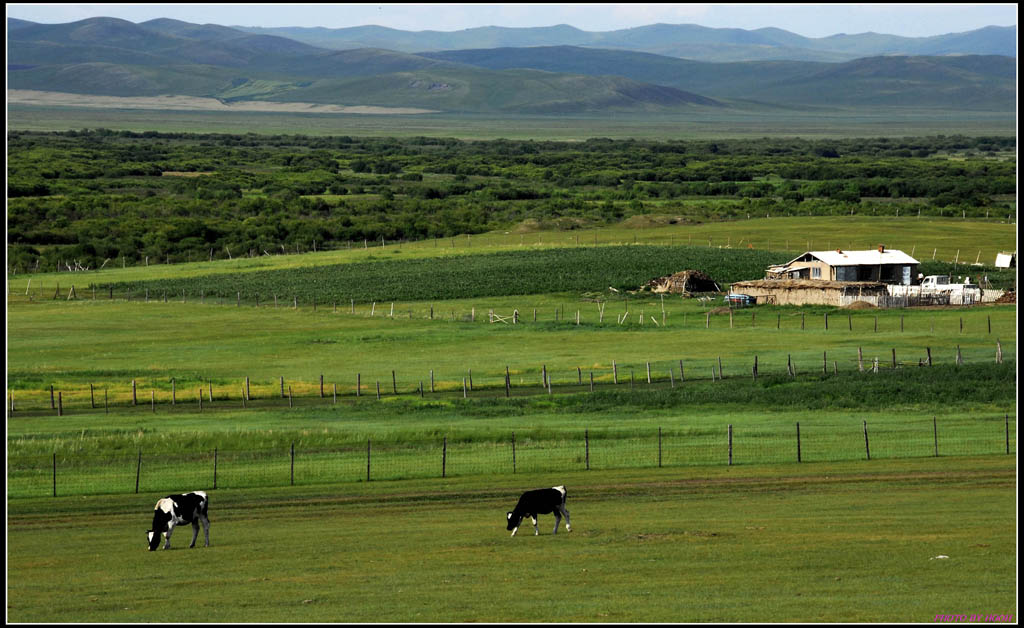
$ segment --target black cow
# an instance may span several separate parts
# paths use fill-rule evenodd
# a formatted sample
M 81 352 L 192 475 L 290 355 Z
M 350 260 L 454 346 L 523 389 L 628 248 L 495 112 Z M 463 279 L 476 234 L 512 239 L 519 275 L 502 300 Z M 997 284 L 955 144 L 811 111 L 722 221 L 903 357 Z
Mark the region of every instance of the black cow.
M 160 542 L 161 533 L 167 538 L 163 549 L 169 549 L 172 531 L 176 525 L 191 523 L 193 530 L 193 538 L 189 548 L 194 547 L 199 531 L 200 522 L 202 522 L 205 535 L 205 546 L 209 547 L 209 539 L 208 498 L 205 492 L 196 491 L 191 493 L 171 495 L 161 499 L 157 502 L 154 511 L 152 529 L 147 531 L 148 544 L 150 552 L 156 550 Z
M 558 486 L 553 488 L 533 490 L 523 493 L 513 511 L 507 513 L 507 530 L 511 530 L 513 537 L 525 516 L 531 517 L 535 530 L 535 535 L 539 535 L 539 530 L 537 526 L 537 518 L 538 514 L 554 513 L 556 519 L 553 534 L 557 534 L 558 525 L 564 514 L 566 530 L 571 531 L 569 513 L 565 506 L 567 492 L 564 486 Z

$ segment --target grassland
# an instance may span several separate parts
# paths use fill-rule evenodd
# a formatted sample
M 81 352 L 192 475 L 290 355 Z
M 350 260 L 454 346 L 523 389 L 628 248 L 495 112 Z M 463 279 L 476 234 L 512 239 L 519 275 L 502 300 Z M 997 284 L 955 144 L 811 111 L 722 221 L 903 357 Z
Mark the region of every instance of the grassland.
M 786 110 L 736 113 L 704 112 L 690 115 L 610 116 L 494 116 L 474 114 L 422 114 L 411 116 L 390 115 L 243 113 L 111 110 L 98 108 L 46 107 L 12 104 L 8 109 L 9 129 L 44 131 L 89 128 L 142 131 L 220 133 L 300 133 L 310 135 L 394 136 L 399 137 L 456 137 L 466 139 L 496 139 L 581 140 L 592 137 L 655 139 L 755 138 L 800 136 L 811 138 L 858 137 L 896 137 L 958 133 L 966 135 L 1015 135 L 1013 114 L 962 111 L 853 109 L 840 111 Z
M 780 256 L 795 256 L 806 250 L 871 249 L 880 244 L 907 252 L 923 262 L 959 263 L 952 271 L 977 274 L 979 269 L 969 265 L 976 261 L 985 265 L 980 271 L 991 271 L 997 252 L 1016 249 L 1015 221 L 986 221 L 937 218 L 852 216 L 758 217 L 735 221 L 671 224 L 672 216 L 637 217 L 617 226 L 564 231 L 526 224 L 514 230 L 401 243 L 354 242 L 343 248 L 298 254 L 264 255 L 182 264 L 139 264 L 112 260 L 101 270 L 79 273 L 38 273 L 8 276 L 10 294 L 18 296 L 30 289 L 42 294 L 42 286 L 53 288 L 62 283 L 66 288 L 188 278 L 220 274 L 234 274 L 386 260 L 396 261 L 519 251 L 543 251 L 555 248 L 641 244 L 736 249 L 750 248 Z
M 146 552 L 143 542 L 153 495 L 15 500 L 8 508 L 8 620 L 16 622 L 163 622 L 171 605 L 179 622 L 702 622 L 933 622 L 937 614 L 978 613 L 1016 614 L 1015 464 L 1006 456 L 632 471 L 570 472 L 211 492 L 211 547 L 187 550 L 188 528 L 174 534 L 171 551 Z M 524 487 L 566 484 L 573 530 L 551 536 L 551 516 L 540 517 L 541 535 L 507 536 L 503 516 Z
M 181 608 L 181 622 L 462 622 L 661 622 L 932 621 L 941 613 L 1016 613 L 1016 305 L 875 311 L 814 307 L 716 308 L 719 303 L 610 290 L 607 283 L 515 290 L 501 266 L 482 264 L 483 254 L 585 259 L 573 273 L 600 276 L 601 263 L 669 247 L 785 257 L 807 249 L 898 247 L 953 275 L 986 273 L 996 251 L 1016 248 L 1015 217 L 971 220 L 866 216 L 770 218 L 696 224 L 651 215 L 599 230 L 557 231 L 537 222 L 495 233 L 377 246 L 371 241 L 336 250 L 183 264 L 109 265 L 99 271 L 8 276 L 8 619 L 18 622 L 165 622 L 167 607 Z M 367 117 L 246 117 L 108 112 L 61 112 L 44 120 L 13 106 L 12 125 L 80 123 L 113 128 L 212 130 L 272 130 L 379 135 L 382 123 Z M 652 119 L 609 127 L 596 120 L 521 120 L 496 127 L 472 118 L 459 120 L 465 137 L 694 136 L 762 136 L 754 122 Z M 172 552 L 145 553 L 142 538 L 156 496 L 199 488 L 212 490 L 213 547 L 186 551 L 187 530 L 177 532 Z M 568 485 L 574 532 L 532 537 L 507 538 L 502 515 L 525 487 Z M 779 127 L 782 134 L 898 134 L 896 122 L 864 118 L 845 126 L 814 115 Z M 401 290 L 431 281 L 418 264 L 460 266 L 475 280 L 503 288 L 491 293 Z M 450 135 L 455 119 L 389 118 L 410 135 Z M 283 294 L 262 292 L 258 308 L 245 280 L 271 273 Z M 384 267 L 395 281 L 395 293 L 369 284 L 372 270 Z M 306 275 L 341 291 L 304 286 L 318 304 L 293 296 Z M 803 463 L 794 463 L 793 427 L 804 428 Z M 373 480 L 363 477 L 367 441 L 375 443 Z M 735 427 L 735 464 L 726 464 L 726 427 Z M 509 470 L 508 444 L 516 433 L 520 467 Z M 194 287 L 215 281 L 238 281 L 197 297 Z M 298 450 L 294 487 L 286 480 L 292 445 Z M 665 436 L 664 469 L 654 462 L 658 432 Z M 50 461 L 59 466 L 57 497 L 50 497 Z M 862 459 L 865 425 L 872 429 L 871 460 Z M 447 477 L 440 478 L 440 446 L 446 447 Z M 519 310 L 519 324 L 491 320 Z M 211 450 L 221 475 L 211 483 Z M 51 407 L 51 390 L 59 395 L 62 414 Z M 1015 272 L 992 277 L 1014 286 Z M 1003 127 L 977 117 L 988 133 Z M 930 350 L 935 366 L 918 369 Z

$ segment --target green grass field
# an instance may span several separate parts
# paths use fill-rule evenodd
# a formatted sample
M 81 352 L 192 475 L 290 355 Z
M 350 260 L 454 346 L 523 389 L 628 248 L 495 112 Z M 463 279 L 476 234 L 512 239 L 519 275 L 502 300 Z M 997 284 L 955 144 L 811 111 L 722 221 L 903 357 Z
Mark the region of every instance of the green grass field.
M 1015 460 L 1005 456 L 982 457 L 730 467 L 546 473 L 210 492 L 211 547 L 188 550 L 188 527 L 174 532 L 171 551 L 146 552 L 144 536 L 157 494 L 11 500 L 8 510 L 8 620 L 15 622 L 166 622 L 171 607 L 177 622 L 933 622 L 938 614 L 1016 614 Z M 551 536 L 552 516 L 540 516 L 540 537 L 532 536 L 528 523 L 514 539 L 505 530 L 504 515 L 524 488 L 566 484 L 573 530 Z
M 779 250 L 874 244 L 934 251 L 941 262 L 1016 246 L 1012 224 L 839 217 L 804 221 L 764 219 L 686 227 L 654 226 L 575 232 L 502 233 L 404 245 L 202 263 L 9 276 L 7 305 L 8 619 L 17 622 L 165 622 L 169 605 L 181 622 L 846 622 L 929 622 L 944 614 L 1016 614 L 1016 305 L 895 310 L 765 307 L 728 311 L 715 302 L 600 290 L 366 303 L 259 302 L 168 294 L 110 298 L 103 285 L 187 280 L 199 282 L 207 275 L 278 269 L 282 273 L 331 264 L 438 259 L 475 265 L 474 253 L 576 246 L 577 237 L 605 244 L 682 244 L 711 237 L 714 246 Z M 143 538 L 157 497 L 194 488 L 211 490 L 212 548 L 187 551 L 188 530 L 175 532 L 172 552 L 146 553 Z M 508 538 L 503 519 L 522 489 L 568 485 L 574 532 L 550 536 L 552 517 L 541 517 L 542 535 Z M 373 442 L 373 478 L 366 480 L 366 441 Z M 800 423 L 803 463 L 795 463 L 795 424 Z M 490 311 L 507 318 L 518 309 L 520 323 L 491 322 Z M 658 468 L 657 431 L 664 435 L 664 467 Z M 510 436 L 515 432 L 518 459 L 511 469 Z M 733 464 L 729 465 L 728 426 L 734 429 Z M 296 447 L 294 487 L 288 453 Z M 935 365 L 918 369 L 930 350 Z M 863 427 L 872 434 L 869 461 Z M 512 387 L 505 399 L 506 366 Z
M 27 106 L 15 104 L 8 108 L 8 128 L 23 130 L 65 130 L 71 128 L 103 128 L 138 131 L 288 134 L 373 136 L 433 137 L 582 140 L 592 137 L 627 138 L 734 138 L 775 136 L 830 137 L 896 137 L 958 133 L 972 135 L 1015 135 L 1014 115 L 1005 113 L 867 108 L 818 112 L 810 111 L 704 112 L 692 115 L 605 116 L 492 116 L 481 114 L 363 115 L 327 114 L 236 113 Z
M 379 242 L 356 242 L 348 248 L 297 254 L 250 257 L 184 264 L 121 265 L 120 260 L 112 260 L 100 270 L 77 273 L 38 273 L 9 276 L 9 293 L 14 296 L 48 287 L 50 297 L 58 284 L 65 286 L 65 293 L 74 283 L 82 290 L 87 285 L 186 278 L 214 274 L 289 269 L 380 260 L 406 260 L 569 247 L 644 244 L 761 250 L 795 256 L 806 250 L 872 249 L 883 243 L 889 249 L 900 249 L 923 262 L 958 262 L 962 274 L 976 273 L 975 261 L 991 267 L 998 252 L 1016 248 L 1016 225 L 1004 222 L 930 218 L 851 216 L 766 218 L 753 215 L 750 219 L 696 224 L 667 224 L 668 217 L 649 217 L 618 226 L 569 231 L 527 230 L 520 232 L 498 232 L 381 246 Z

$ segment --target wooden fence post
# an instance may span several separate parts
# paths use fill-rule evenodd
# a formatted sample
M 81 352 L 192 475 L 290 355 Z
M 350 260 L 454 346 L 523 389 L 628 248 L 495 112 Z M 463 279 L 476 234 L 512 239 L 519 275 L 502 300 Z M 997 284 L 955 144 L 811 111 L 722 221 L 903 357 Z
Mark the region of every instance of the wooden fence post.
M 797 451 L 797 455 L 798 463 L 802 461 L 801 444 L 800 429 L 800 423 L 796 421 L 796 429 Z
M 512 437 L 511 441 L 512 447 L 512 455 L 513 473 L 516 474 L 516 454 L 515 435 L 512 431 Z
M 290 458 L 291 462 L 290 467 L 290 484 L 294 487 L 294 472 L 295 452 L 294 443 L 292 441 L 290 451 Z
M 213 488 L 216 489 L 217 487 L 217 481 L 218 459 L 218 449 L 215 447 L 214 463 L 213 484 Z
M 869 445 L 868 432 L 866 424 L 866 419 L 863 423 L 863 431 L 864 435 L 865 443 L 866 454 L 867 460 L 870 460 L 870 452 Z
M 138 494 L 139 490 L 140 483 L 141 467 L 141 448 L 138 452 L 137 467 L 137 471 L 135 487 L 135 493 Z
M 371 481 L 370 480 L 371 472 L 371 442 L 368 438 L 367 445 L 367 482 Z
M 662 429 L 660 426 L 658 429 L 658 467 L 661 468 L 662 466 Z
M 446 478 L 446 463 L 447 441 L 447 437 L 445 436 L 443 441 L 442 460 L 442 478 Z
M 585 428 L 585 458 L 586 470 L 590 470 L 589 453 L 589 431 Z
M 1008 413 L 1004 413 L 1005 431 L 1006 454 L 1010 454 L 1009 428 L 1008 425 Z
M 53 453 L 52 464 L 52 472 L 53 490 L 52 494 L 55 498 L 57 494 L 56 491 L 56 455 L 57 454 Z
M 728 424 L 728 465 L 731 467 L 733 458 L 733 428 L 732 424 Z
M 938 457 L 939 453 L 938 452 L 937 427 L 937 420 L 935 416 L 933 416 L 933 427 L 934 449 L 934 456 Z

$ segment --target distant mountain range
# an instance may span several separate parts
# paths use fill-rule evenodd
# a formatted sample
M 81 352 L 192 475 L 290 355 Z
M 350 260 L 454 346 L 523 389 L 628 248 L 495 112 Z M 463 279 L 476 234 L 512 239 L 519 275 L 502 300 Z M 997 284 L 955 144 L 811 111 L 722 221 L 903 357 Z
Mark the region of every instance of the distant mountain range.
M 116 96 L 186 95 L 216 98 L 225 103 L 242 101 L 411 107 L 436 111 L 498 113 L 672 112 L 703 108 L 901 106 L 1009 111 L 1016 108 L 1016 62 L 1013 56 L 992 52 L 1006 48 L 1001 42 L 1010 33 L 1014 55 L 1016 27 L 992 27 L 966 33 L 914 39 L 879 35 L 852 35 L 810 40 L 778 29 L 710 29 L 689 25 L 661 25 L 603 33 L 588 33 L 566 26 L 537 29 L 488 28 L 446 33 L 428 31 L 413 33 L 371 26 L 348 29 L 252 29 L 158 19 L 139 24 L 112 18 L 94 18 L 66 24 L 41 24 L 8 18 L 8 88 Z M 760 46 L 766 53 L 754 61 L 708 62 L 638 51 L 644 47 L 712 49 L 716 46 Z M 832 60 L 776 60 L 783 49 L 810 50 L 812 45 Z M 872 46 L 890 53 L 838 62 L 837 58 Z M 482 48 L 447 49 L 469 41 L 488 43 Z M 899 46 L 916 48 L 912 56 L 890 52 Z
M 917 38 L 871 33 L 834 35 L 822 38 L 808 38 L 777 28 L 749 30 L 730 28 L 711 28 L 690 24 L 656 24 L 641 27 L 604 32 L 586 32 L 567 25 L 531 28 L 480 27 L 451 32 L 427 31 L 410 32 L 377 26 L 364 26 L 336 29 L 288 27 L 276 28 L 232 27 L 240 31 L 281 36 L 326 49 L 380 48 L 410 53 L 433 52 L 445 50 L 547 46 L 570 46 L 627 50 L 709 62 L 788 60 L 836 62 L 871 56 L 896 55 L 934 56 L 939 55 L 1016 55 L 1016 27 L 991 26 L 967 32 Z

